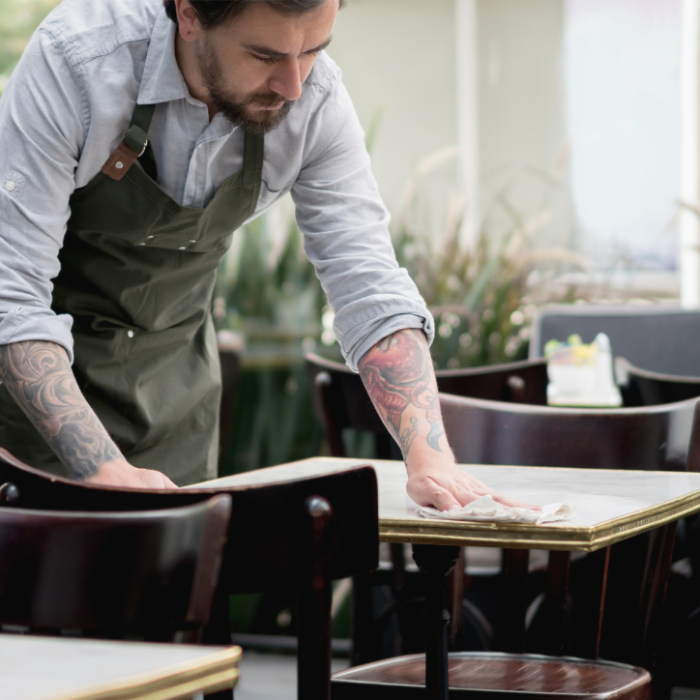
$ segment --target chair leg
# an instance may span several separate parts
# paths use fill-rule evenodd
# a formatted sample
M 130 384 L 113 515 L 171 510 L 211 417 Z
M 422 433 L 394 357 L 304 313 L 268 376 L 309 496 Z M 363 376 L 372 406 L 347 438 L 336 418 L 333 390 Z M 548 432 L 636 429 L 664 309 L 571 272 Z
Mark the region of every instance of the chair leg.
M 303 530 L 310 541 L 310 545 L 300 563 L 301 574 L 298 590 L 299 625 L 298 630 L 298 698 L 306 700 L 330 700 L 331 620 L 331 582 L 327 565 L 327 556 L 330 549 L 330 526 L 332 522 L 332 509 L 327 500 L 314 495 L 306 500 L 306 522 Z

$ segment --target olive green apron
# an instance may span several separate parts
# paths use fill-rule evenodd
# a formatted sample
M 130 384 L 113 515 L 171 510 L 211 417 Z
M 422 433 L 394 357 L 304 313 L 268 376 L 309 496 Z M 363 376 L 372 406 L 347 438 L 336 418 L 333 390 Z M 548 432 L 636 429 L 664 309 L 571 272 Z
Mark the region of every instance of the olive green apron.
M 53 310 L 74 318 L 75 363 L 73 369 L 82 392 L 129 462 L 138 467 L 161 470 L 181 486 L 216 475 L 219 406 L 221 385 L 216 339 L 210 311 L 217 267 L 229 247 L 234 230 L 254 214 L 260 193 L 263 157 L 263 136 L 245 135 L 243 171 L 227 178 L 205 209 L 180 206 L 156 184 L 157 168 L 147 134 L 155 106 L 136 106 L 129 131 L 103 169 L 89 184 L 75 191 L 70 200 L 71 216 L 60 257 L 61 269 L 54 286 Z M 68 473 L 4 388 L 0 385 L 0 444 L 31 465 L 60 474 Z M 142 156 L 139 164 L 132 165 L 138 155 Z

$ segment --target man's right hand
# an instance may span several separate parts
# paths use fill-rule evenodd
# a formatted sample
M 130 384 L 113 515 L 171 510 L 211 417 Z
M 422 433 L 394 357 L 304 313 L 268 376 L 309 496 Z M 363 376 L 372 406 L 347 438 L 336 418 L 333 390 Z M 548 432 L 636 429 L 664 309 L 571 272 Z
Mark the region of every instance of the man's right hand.
M 174 489 L 178 488 L 169 478 L 160 472 L 153 470 L 136 468 L 124 460 L 119 458 L 103 463 L 94 474 L 85 478 L 84 483 L 99 485 L 143 489 Z

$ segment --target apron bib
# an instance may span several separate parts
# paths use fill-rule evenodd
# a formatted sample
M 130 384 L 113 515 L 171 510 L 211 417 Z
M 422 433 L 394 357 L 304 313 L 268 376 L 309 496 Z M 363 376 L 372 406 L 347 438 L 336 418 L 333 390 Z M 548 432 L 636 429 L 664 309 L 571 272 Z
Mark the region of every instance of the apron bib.
M 215 333 L 210 311 L 216 271 L 231 242 L 233 232 L 255 213 L 261 186 L 264 137 L 245 134 L 244 170 L 226 179 L 204 210 L 179 205 L 156 184 L 157 167 L 147 135 L 155 105 L 137 106 L 122 143 L 98 175 L 70 197 L 71 216 L 60 257 L 61 270 L 54 282 L 53 311 L 72 315 L 75 359 L 73 369 L 81 391 L 129 462 L 135 466 L 162 471 L 180 486 L 216 476 L 221 379 Z M 28 464 L 65 476 L 68 471 L 0 384 L 0 444 Z M 136 154 L 142 155 L 140 165 L 132 165 Z

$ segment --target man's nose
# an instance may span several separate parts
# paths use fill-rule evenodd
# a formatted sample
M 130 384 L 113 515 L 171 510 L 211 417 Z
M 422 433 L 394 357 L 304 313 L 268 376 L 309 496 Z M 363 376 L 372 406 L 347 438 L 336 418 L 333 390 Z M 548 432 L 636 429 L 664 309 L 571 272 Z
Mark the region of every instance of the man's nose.
M 294 58 L 290 58 L 278 65 L 278 69 L 270 81 L 269 85 L 270 89 L 279 94 L 287 100 L 292 101 L 298 100 L 301 96 L 302 92 L 302 84 L 300 68 L 298 61 Z

